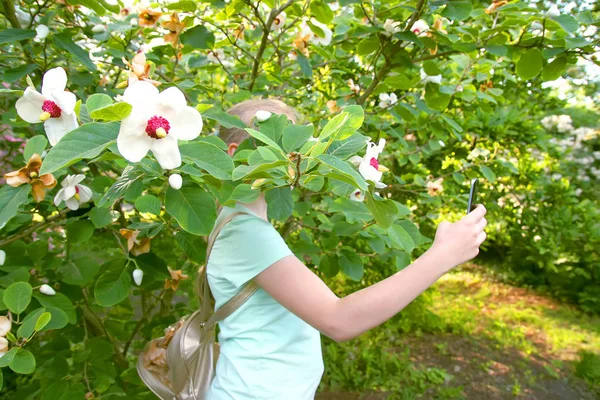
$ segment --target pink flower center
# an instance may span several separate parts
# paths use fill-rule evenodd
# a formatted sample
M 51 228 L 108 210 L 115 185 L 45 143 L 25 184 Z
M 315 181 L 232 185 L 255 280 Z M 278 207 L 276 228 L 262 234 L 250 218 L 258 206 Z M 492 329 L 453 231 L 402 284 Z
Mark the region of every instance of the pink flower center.
M 42 106 L 42 110 L 49 113 L 51 118 L 59 118 L 61 115 L 61 110 L 58 105 L 54 102 L 50 100 L 45 100 Z
M 161 139 L 165 137 L 169 133 L 170 127 L 168 120 L 160 116 L 155 115 L 148 120 L 146 129 L 146 133 L 152 138 L 157 139 Z M 164 131 L 164 135 L 160 135 L 162 131 Z M 158 135 L 156 131 L 160 129 L 159 133 Z
M 80 191 L 78 186 L 75 186 L 76 195 L 77 194 L 79 194 L 79 190 Z
M 376 158 L 371 158 L 370 163 L 371 166 L 377 170 L 378 170 L 379 166 L 379 164 Z

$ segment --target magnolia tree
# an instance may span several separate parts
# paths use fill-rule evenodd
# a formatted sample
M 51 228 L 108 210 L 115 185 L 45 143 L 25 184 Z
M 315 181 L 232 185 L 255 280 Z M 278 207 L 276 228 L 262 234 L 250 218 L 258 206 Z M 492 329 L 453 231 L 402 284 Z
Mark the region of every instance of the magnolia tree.
M 492 220 L 490 236 L 497 247 L 514 245 L 526 248 L 515 234 L 531 218 L 522 202 L 532 186 L 552 173 L 556 147 L 568 142 L 550 142 L 554 128 L 544 129 L 545 108 L 561 106 L 540 84 L 578 70 L 578 59 L 593 62 L 598 40 L 595 27 L 596 14 L 584 6 L 566 11 L 525 2 L 433 1 L 286 1 L 166 1 L 130 3 L 105 0 L 1 1 L 4 28 L 0 33 L 2 77 L 2 172 L 6 182 L 0 187 L 0 310 L 0 364 L 6 393 L 21 399 L 38 394 L 43 398 L 105 398 L 129 396 L 152 398 L 135 373 L 136 354 L 146 341 L 161 334 L 164 327 L 197 307 L 191 277 L 205 260 L 206 239 L 217 216 L 217 206 L 253 201 L 264 191 L 270 217 L 296 254 L 321 277 L 366 283 L 407 265 L 427 247 L 440 214 L 451 218 L 465 214 L 468 180 L 479 176 L 489 192 L 482 197 L 497 220 Z M 255 97 L 281 98 L 305 116 L 299 124 L 290 124 L 285 116 L 258 110 L 250 127 L 224 111 L 233 104 Z M 219 127 L 246 129 L 250 136 L 231 158 L 218 134 Z M 568 262 L 598 279 L 597 255 L 577 258 L 569 252 Z M 591 151 L 597 135 L 592 128 L 578 142 Z M 593 200 L 588 200 L 589 232 L 597 219 Z M 595 171 L 579 188 L 592 187 L 599 175 Z M 505 207 L 494 203 L 500 197 L 518 202 Z M 525 241 L 542 234 L 532 226 Z M 563 192 L 576 197 L 566 181 Z

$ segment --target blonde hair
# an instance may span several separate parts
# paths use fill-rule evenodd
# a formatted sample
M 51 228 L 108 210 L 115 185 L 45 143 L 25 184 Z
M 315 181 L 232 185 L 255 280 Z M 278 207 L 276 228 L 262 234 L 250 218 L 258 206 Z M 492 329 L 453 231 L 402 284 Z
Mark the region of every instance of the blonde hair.
M 251 127 L 252 121 L 257 111 L 264 110 L 276 114 L 281 114 L 286 115 L 291 122 L 295 124 L 300 122 L 301 117 L 299 113 L 291 107 L 279 100 L 271 99 L 255 99 L 251 100 L 247 100 L 233 106 L 227 111 L 230 115 L 237 116 L 249 127 Z M 235 143 L 239 144 L 250 136 L 244 129 L 236 127 L 228 128 L 221 126 L 219 129 L 219 137 L 228 144 Z

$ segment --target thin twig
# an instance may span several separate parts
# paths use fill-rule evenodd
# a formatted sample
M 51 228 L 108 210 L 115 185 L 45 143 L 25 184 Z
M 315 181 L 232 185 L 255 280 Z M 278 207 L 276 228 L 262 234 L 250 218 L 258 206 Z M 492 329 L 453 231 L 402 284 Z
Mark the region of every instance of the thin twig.
M 51 224 L 65 216 L 69 210 L 68 208 L 61 211 L 57 215 L 47 218 L 46 221 L 40 222 L 0 242 L 0 248 L 5 246 L 15 241 L 25 237 L 29 235 L 35 231 L 43 228 Z

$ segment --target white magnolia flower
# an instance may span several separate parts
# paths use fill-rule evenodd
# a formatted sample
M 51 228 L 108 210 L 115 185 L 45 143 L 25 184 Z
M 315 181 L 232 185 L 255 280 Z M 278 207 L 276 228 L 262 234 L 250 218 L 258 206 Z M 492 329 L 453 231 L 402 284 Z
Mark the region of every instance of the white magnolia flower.
M 8 351 L 8 349 L 9 343 L 7 339 L 3 337 L 0 337 L 0 357 L 4 356 Z
M 315 19 L 313 17 L 310 21 L 313 25 L 321 29 L 322 33 L 318 32 L 313 32 L 308 24 L 305 22 L 302 23 L 301 28 L 302 36 L 308 36 L 311 38 L 309 40 L 314 43 L 319 45 L 328 46 L 331 42 L 333 34 L 331 30 L 326 25 L 319 22 Z
M 583 190 L 582 188 L 577 188 L 575 191 L 575 195 L 578 197 L 582 194 Z
M 92 197 L 92 191 L 86 186 L 78 184 L 85 179 L 85 175 L 81 174 L 76 175 L 68 175 L 61 183 L 62 188 L 58 192 L 54 199 L 54 204 L 57 206 L 64 201 L 67 207 L 72 210 L 77 210 L 81 204 L 89 201 Z
M 543 28 L 543 25 L 538 21 L 534 21 L 531 25 L 532 30 L 540 30 L 540 32 Z
M 557 6 L 556 5 L 552 5 L 547 12 L 547 16 L 552 17 L 558 17 L 560 14 L 560 12 Z
M 97 24 L 92 28 L 92 32 L 98 34 L 103 33 L 106 31 L 106 27 L 105 26 L 101 24 Z
M 474 148 L 467 157 L 467 159 L 472 160 L 476 159 L 480 157 L 485 159 L 490 155 L 490 151 L 486 149 L 480 148 Z
M 142 282 L 143 276 L 143 272 L 141 269 L 137 269 L 137 267 L 133 272 L 132 274 L 134 281 L 138 287 L 139 286 L 140 286 Z
M 173 188 L 175 190 L 179 190 L 182 186 L 183 181 L 181 175 L 179 174 L 173 174 L 169 176 L 169 183 L 172 189 Z
M 435 181 L 431 181 L 427 182 L 427 186 L 428 194 L 431 196 L 435 196 L 442 192 L 443 190 L 443 186 L 442 181 L 443 183 L 443 178 L 440 178 Z
M 537 235 L 535 237 L 534 235 L 533 241 L 536 242 L 540 241 L 542 239 L 541 236 Z
M 4 250 L 0 250 L 0 266 L 4 265 L 6 258 L 6 252 Z
M 34 38 L 41 40 L 45 39 L 48 36 L 49 32 L 49 28 L 45 25 L 41 24 L 37 26 L 36 25 L 35 31 L 36 29 L 36 37 Z
M 365 198 L 363 194 L 360 190 L 357 189 L 357 190 L 350 194 L 350 197 L 349 195 L 350 200 L 360 202 L 364 202 Z
M 55 290 L 53 288 L 46 284 L 43 284 L 39 289 L 41 293 L 50 296 L 52 296 L 56 294 Z
M 391 19 L 386 19 L 386 20 L 383 25 L 384 30 L 383 34 L 389 37 L 396 33 L 400 32 L 402 29 L 400 25 L 401 23 L 397 21 L 395 21 Z
M 390 170 L 384 166 L 379 164 L 378 159 L 379 154 L 382 152 L 385 146 L 386 140 L 382 138 L 377 146 L 376 144 L 367 139 L 367 149 L 364 157 L 354 156 L 349 160 L 356 166 L 358 166 L 360 172 L 364 179 L 374 182 L 376 188 L 385 188 L 387 185 L 381 182 L 383 173 Z
M 380 101 L 378 105 L 382 108 L 387 108 L 397 103 L 398 99 L 396 95 L 397 94 L 392 93 L 388 94 L 389 93 L 381 93 L 379 96 Z
M 259 122 L 263 122 L 267 120 L 271 117 L 272 113 L 268 111 L 262 110 L 258 110 L 255 115 L 256 120 Z
M 78 127 L 77 118 L 74 110 L 76 102 L 76 95 L 65 90 L 67 82 L 67 78 L 65 70 L 59 66 L 46 72 L 43 78 L 41 94 L 32 87 L 27 87 L 23 96 L 16 103 L 17 112 L 20 117 L 27 122 L 32 123 L 44 122 L 44 127 L 50 143 L 53 147 L 64 136 L 70 131 Z
M 218 49 L 210 51 L 209 51 L 207 55 L 207 59 L 211 62 L 215 63 L 219 63 L 219 60 L 223 60 L 224 58 L 224 53 L 222 49 Z
M 11 321 L 5 316 L 0 316 L 0 337 L 4 337 L 11 329 Z
M 271 30 L 278 30 L 282 28 L 285 23 L 286 19 L 286 14 L 285 12 L 281 12 L 274 20 L 271 26 Z
M 442 80 L 442 76 L 441 74 L 433 76 L 427 75 L 427 73 L 423 70 L 425 69 L 421 69 L 420 72 L 421 79 L 424 85 L 425 83 L 431 82 L 440 85 Z
M 192 140 L 199 136 L 203 125 L 200 113 L 194 108 L 187 105 L 184 95 L 178 88 L 172 87 L 161 92 L 151 83 L 143 81 L 137 81 L 126 89 L 123 97 L 125 101 L 133 106 L 131 114 L 121 122 L 120 131 L 117 140 L 118 150 L 129 162 L 139 162 L 151 150 L 163 169 L 172 169 L 181 166 L 181 157 L 178 145 L 178 140 Z
M 17 5 L 15 5 L 14 8 L 17 19 L 21 27 L 25 28 L 30 24 L 31 20 L 31 15 L 23 10 Z
M 415 22 L 411 28 L 411 31 L 417 35 L 417 36 L 421 35 L 430 29 L 427 23 L 423 20 L 419 20 Z

